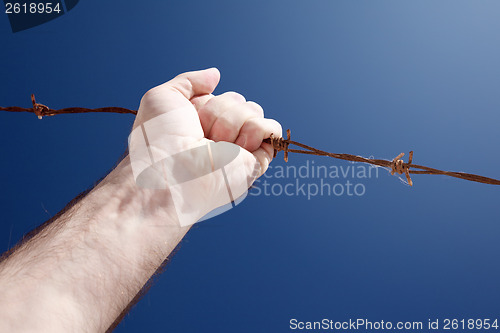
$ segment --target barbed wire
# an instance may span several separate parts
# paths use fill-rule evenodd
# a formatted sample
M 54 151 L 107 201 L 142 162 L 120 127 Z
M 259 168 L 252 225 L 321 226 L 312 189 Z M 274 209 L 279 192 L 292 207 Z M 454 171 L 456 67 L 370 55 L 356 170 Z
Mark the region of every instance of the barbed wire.
M 409 174 L 443 175 L 486 184 L 500 185 L 500 180 L 463 172 L 445 171 L 421 165 L 413 164 L 413 151 L 410 151 L 408 162 L 403 162 L 402 157 L 406 154 L 402 153 L 390 160 L 367 158 L 357 155 L 341 153 L 331 153 L 291 140 L 291 131 L 287 129 L 287 139 L 272 135 L 263 142 L 271 144 L 274 150 L 274 158 L 280 150 L 284 152 L 284 159 L 287 163 L 289 153 L 295 153 L 329 157 L 337 159 L 368 164 L 388 168 L 393 176 L 395 174 L 405 175 L 409 185 L 411 186 L 414 184 Z M 45 116 L 52 116 L 62 114 L 89 113 L 90 112 L 107 112 L 137 115 L 137 111 L 119 107 L 108 107 L 92 109 L 87 108 L 75 107 L 60 109 L 52 109 L 45 105 L 36 102 L 34 95 L 31 94 L 32 108 L 25 108 L 13 106 L 9 107 L 0 107 L 0 111 L 17 112 L 27 112 L 34 113 L 40 119 Z M 304 149 L 290 149 L 289 145 L 294 145 Z
M 396 174 L 405 174 L 409 185 L 412 186 L 413 184 L 410 174 L 444 175 L 471 181 L 495 185 L 500 185 L 500 180 L 495 179 L 473 174 L 461 172 L 445 171 L 420 165 L 413 164 L 413 151 L 410 151 L 408 162 L 404 162 L 401 158 L 406 154 L 402 153 L 392 160 L 376 159 L 367 158 L 360 156 L 349 154 L 343 154 L 326 152 L 295 141 L 291 140 L 290 135 L 290 130 L 287 130 L 287 138 L 277 138 L 273 136 L 263 142 L 271 144 L 274 150 L 274 158 L 278 151 L 284 151 L 284 158 L 287 163 L 289 153 L 296 153 L 330 157 L 343 160 L 370 164 L 390 169 L 392 175 Z M 290 149 L 288 145 L 295 145 L 307 150 L 294 149 Z
M 32 108 L 24 108 L 15 106 L 7 107 L 0 107 L 0 111 L 17 112 L 29 112 L 33 113 L 37 115 L 40 120 L 44 116 L 52 116 L 60 114 L 73 114 L 78 113 L 101 112 L 106 112 L 132 114 L 136 115 L 138 111 L 130 110 L 125 108 L 117 107 L 108 107 L 92 109 L 78 107 L 74 107 L 61 109 L 52 109 L 45 105 L 36 102 L 34 95 L 32 93 L 31 99 L 33 106 Z

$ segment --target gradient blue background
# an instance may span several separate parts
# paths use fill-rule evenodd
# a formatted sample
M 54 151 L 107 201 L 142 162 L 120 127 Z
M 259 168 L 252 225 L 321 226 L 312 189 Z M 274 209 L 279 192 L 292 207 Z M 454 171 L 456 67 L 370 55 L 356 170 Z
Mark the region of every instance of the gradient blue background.
M 267 116 L 281 121 L 284 129 L 291 128 L 293 139 L 331 151 L 387 158 L 414 149 L 416 163 L 500 178 L 500 34 L 500 2 L 496 1 L 110 1 L 82 0 L 72 11 L 44 25 L 13 35 L 6 14 L 0 15 L 1 105 L 30 106 L 29 94 L 35 93 L 39 101 L 53 108 L 119 106 L 136 109 L 144 92 L 183 71 L 217 66 L 223 76 L 216 93 L 234 90 L 263 105 Z M 288 320 L 357 319 L 427 322 L 427 318 L 498 318 L 500 307 L 500 248 L 499 187 L 437 176 L 413 176 L 415 187 L 406 186 L 382 169 L 379 178 L 365 181 L 366 193 L 363 197 L 324 197 L 250 196 L 239 207 L 209 221 L 194 226 L 182 243 L 181 248 L 151 289 L 119 326 L 116 332 L 290 332 Z M 60 115 L 39 120 L 32 114 L 0 113 L 1 201 L 0 248 L 3 252 L 21 239 L 22 235 L 58 212 L 67 202 L 106 173 L 125 150 L 133 116 L 113 114 Z M 315 164 L 345 166 L 349 163 L 317 157 Z M 291 155 L 289 164 L 303 165 L 308 157 Z M 273 165 L 284 165 L 281 154 Z

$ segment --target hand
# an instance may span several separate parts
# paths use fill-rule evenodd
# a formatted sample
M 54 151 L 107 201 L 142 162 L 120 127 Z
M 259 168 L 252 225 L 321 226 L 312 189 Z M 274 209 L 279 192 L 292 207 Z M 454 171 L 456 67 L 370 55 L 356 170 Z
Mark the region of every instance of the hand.
M 228 93 L 218 96 L 211 95 L 219 80 L 219 73 L 216 69 L 185 73 L 162 85 L 151 90 L 143 97 L 129 143 L 130 155 L 89 193 L 77 200 L 65 211 L 58 214 L 38 232 L 18 246 L 0 264 L 0 331 L 103 332 L 109 329 L 131 301 L 135 300 L 147 281 L 158 269 L 193 224 L 212 210 L 237 198 L 255 178 L 255 171 L 264 172 L 272 158 L 272 147 L 261 142 L 270 135 L 281 136 L 281 127 L 277 122 L 263 118 L 262 108 L 235 93 Z
M 271 119 L 265 119 L 262 108 L 254 102 L 247 102 L 242 95 L 230 92 L 217 96 L 211 95 L 220 80 L 219 70 L 213 68 L 201 71 L 184 73 L 165 83 L 148 91 L 143 97 L 130 139 L 130 155 L 135 180 L 145 187 L 168 189 L 176 204 L 176 211 L 181 224 L 185 223 L 192 224 L 209 212 L 218 207 L 223 206 L 243 195 L 256 178 L 266 171 L 273 155 L 272 147 L 262 141 L 272 134 L 280 138 L 282 130 L 279 123 Z M 221 141 L 227 144 L 212 144 Z M 234 154 L 234 160 L 227 157 Z

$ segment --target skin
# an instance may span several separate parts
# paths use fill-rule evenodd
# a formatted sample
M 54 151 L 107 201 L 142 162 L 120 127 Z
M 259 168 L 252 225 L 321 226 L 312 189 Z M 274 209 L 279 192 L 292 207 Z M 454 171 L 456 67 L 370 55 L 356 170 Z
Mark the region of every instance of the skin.
M 154 190 L 141 188 L 136 185 L 130 159 L 127 155 L 111 173 L 86 195 L 43 226 L 31 237 L 6 254 L 0 264 L 0 332 L 102 332 L 112 327 L 191 227 L 181 227 L 172 200 L 172 193 L 170 189 Z M 242 175 L 250 179 L 257 164 L 261 175 L 266 170 L 272 158 L 272 148 L 262 141 L 271 135 L 281 136 L 281 126 L 276 121 L 264 118 L 263 108 L 253 102 L 247 102 L 243 96 L 233 92 L 212 96 L 221 76 L 216 68 L 207 70 L 185 73 L 149 91 L 143 96 L 134 128 L 163 115 L 172 116 L 172 121 L 162 126 L 166 137 L 173 134 L 178 140 L 170 140 L 157 148 L 165 152 L 182 150 L 193 145 L 202 144 L 208 140 L 232 142 L 243 148 L 239 157 L 244 166 L 238 170 L 227 170 L 228 183 L 237 182 Z M 209 202 L 207 208 L 214 209 L 218 204 L 212 198 L 217 196 L 221 188 L 216 181 L 200 185 L 197 199 L 183 198 L 195 212 L 188 216 L 193 224 L 203 216 L 203 211 L 198 212 L 195 208 L 202 204 L 201 200 Z M 174 112 L 181 109 L 186 113 Z

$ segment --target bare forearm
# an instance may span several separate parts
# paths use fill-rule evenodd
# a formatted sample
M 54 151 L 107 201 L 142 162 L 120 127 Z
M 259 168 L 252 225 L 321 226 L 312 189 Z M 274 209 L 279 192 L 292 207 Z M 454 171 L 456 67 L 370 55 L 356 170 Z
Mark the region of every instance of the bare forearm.
M 220 79 L 220 74 L 216 68 L 185 73 L 149 91 L 143 96 L 129 142 L 129 150 L 133 157 L 134 173 L 128 157 L 103 181 L 86 196 L 12 253 L 7 259 L 0 263 L 0 331 L 100 332 L 106 330 L 118 317 L 187 232 L 190 225 L 204 217 L 223 212 L 231 201 L 243 198 L 252 182 L 265 171 L 273 157 L 273 148 L 262 140 L 272 136 L 281 137 L 281 126 L 275 120 L 265 119 L 262 107 L 236 93 L 227 93 L 217 96 L 212 94 Z M 134 175 L 142 186 L 161 189 L 139 189 L 134 180 Z
M 12 255 L 0 264 L 0 325 L 15 329 L 63 331 L 104 331 L 111 325 L 183 237 L 189 228 L 179 226 L 167 192 L 156 192 L 138 189 L 133 180 L 129 162 L 126 158 L 115 170 L 84 198 L 15 251 Z

